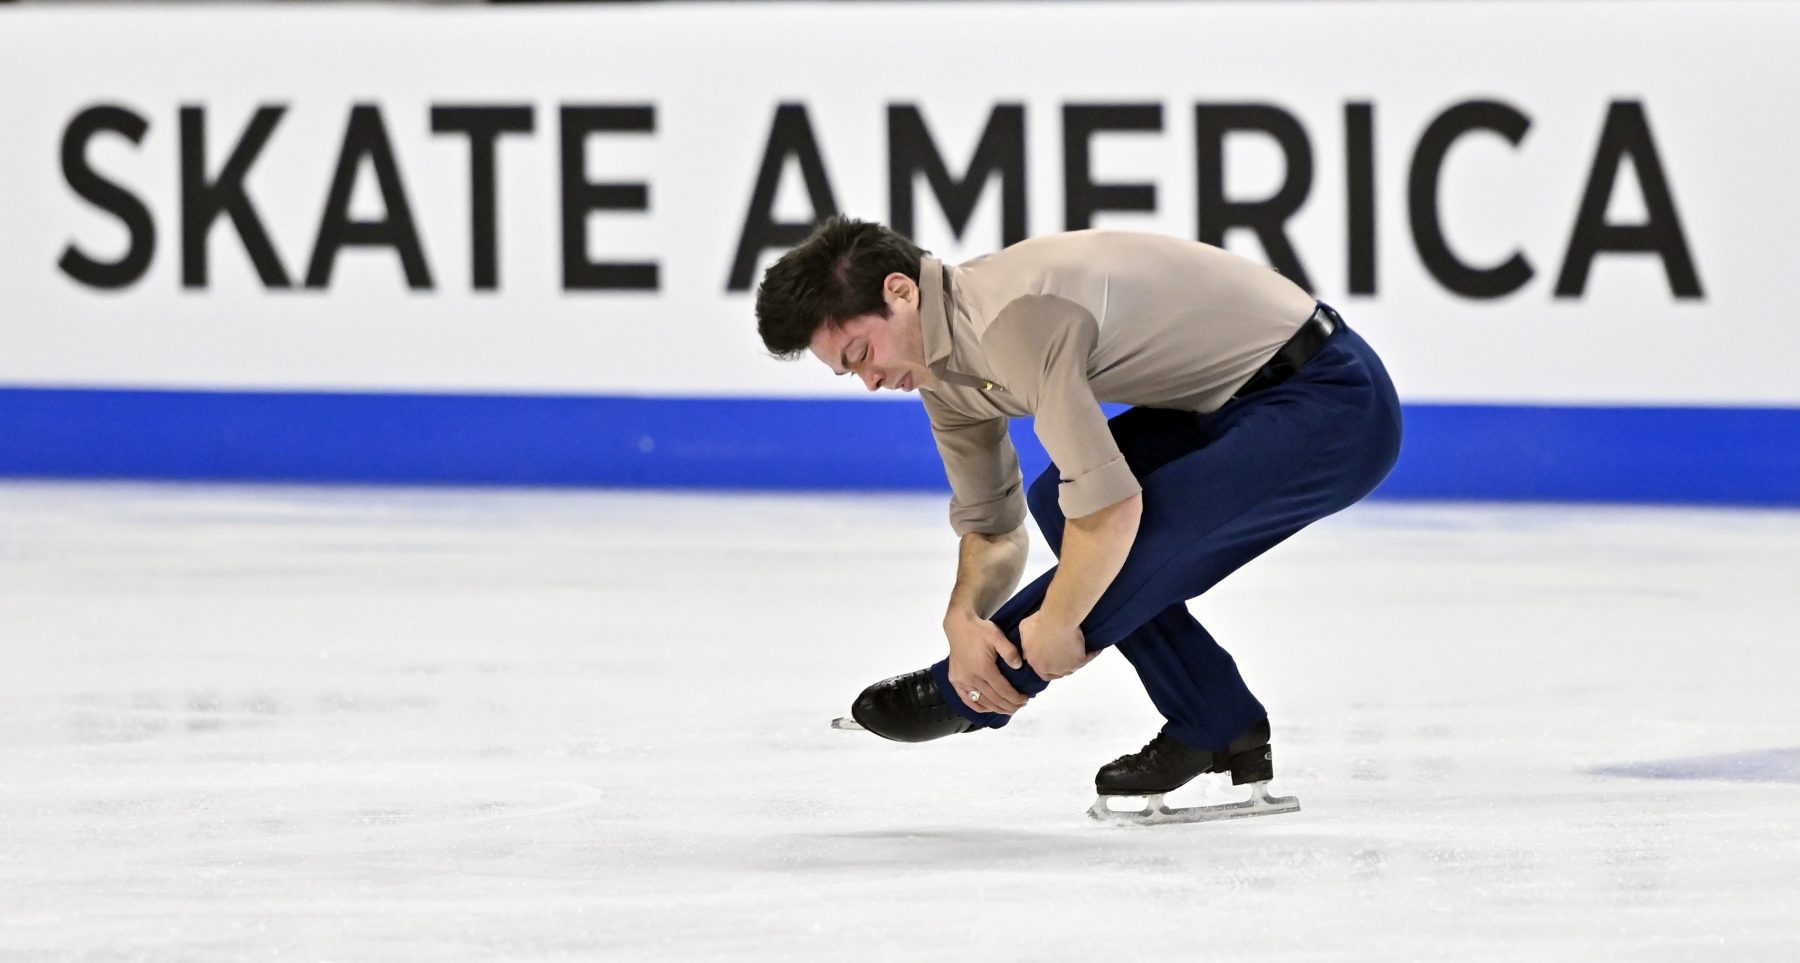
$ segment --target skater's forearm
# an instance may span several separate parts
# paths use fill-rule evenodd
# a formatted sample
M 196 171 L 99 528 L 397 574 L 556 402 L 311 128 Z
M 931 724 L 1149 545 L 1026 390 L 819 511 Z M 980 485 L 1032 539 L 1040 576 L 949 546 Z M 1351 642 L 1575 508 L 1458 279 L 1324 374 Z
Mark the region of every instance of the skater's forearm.
M 963 536 L 960 543 L 957 576 L 945 618 L 971 614 L 981 619 L 988 619 L 1014 591 L 1023 573 L 1030 539 L 1022 525 L 1013 531 L 997 535 L 973 533 Z
M 1058 568 L 1047 590 L 1039 613 L 1051 626 L 1078 627 L 1119 573 L 1135 539 L 1142 511 L 1142 495 L 1137 494 L 1089 515 L 1067 520 Z

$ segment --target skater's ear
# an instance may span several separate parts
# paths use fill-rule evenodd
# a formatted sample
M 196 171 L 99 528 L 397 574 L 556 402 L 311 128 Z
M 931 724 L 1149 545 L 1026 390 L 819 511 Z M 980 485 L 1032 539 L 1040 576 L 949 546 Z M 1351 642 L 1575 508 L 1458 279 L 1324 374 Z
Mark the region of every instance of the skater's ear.
M 918 290 L 916 282 L 904 273 L 894 272 L 887 275 L 884 281 L 884 298 L 891 308 L 899 304 L 911 305 L 917 302 Z

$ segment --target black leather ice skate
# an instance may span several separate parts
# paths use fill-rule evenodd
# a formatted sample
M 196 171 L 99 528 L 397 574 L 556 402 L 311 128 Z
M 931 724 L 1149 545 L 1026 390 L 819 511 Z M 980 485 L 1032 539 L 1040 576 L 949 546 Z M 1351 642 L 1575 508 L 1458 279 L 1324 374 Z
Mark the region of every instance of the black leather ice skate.
M 980 727 L 952 711 L 939 692 L 931 672 L 929 668 L 884 680 L 868 687 L 852 702 L 852 721 L 840 718 L 833 722 L 834 728 L 861 728 L 887 739 L 904 742 L 924 742 L 973 730 Z
M 1269 744 L 1270 729 L 1267 720 L 1263 720 L 1233 740 L 1225 751 L 1216 752 L 1191 748 L 1162 732 L 1141 750 L 1121 757 L 1101 767 L 1096 776 L 1096 787 L 1100 794 L 1145 796 L 1173 791 L 1201 774 L 1233 772 L 1233 785 L 1272 779 L 1272 763 Z
M 1298 801 L 1292 797 L 1269 797 L 1265 786 L 1273 774 L 1269 724 L 1265 718 L 1231 741 L 1224 751 L 1211 751 L 1192 748 L 1161 732 L 1142 749 L 1102 766 L 1095 777 L 1098 798 L 1088 814 L 1104 821 L 1142 823 L 1203 821 L 1299 810 Z M 1243 803 L 1172 809 L 1163 804 L 1162 795 L 1181 787 L 1201 774 L 1230 772 L 1232 785 L 1251 784 L 1251 798 Z M 1106 799 L 1112 796 L 1148 797 L 1143 810 L 1121 812 L 1110 808 Z

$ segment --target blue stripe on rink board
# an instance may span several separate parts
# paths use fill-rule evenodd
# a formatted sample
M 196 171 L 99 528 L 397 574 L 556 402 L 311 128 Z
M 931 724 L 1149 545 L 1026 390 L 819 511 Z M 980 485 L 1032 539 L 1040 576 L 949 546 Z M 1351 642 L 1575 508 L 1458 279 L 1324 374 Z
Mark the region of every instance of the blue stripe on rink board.
M 944 490 L 944 478 L 920 405 L 857 400 L 683 399 L 674 398 L 214 392 L 0 388 L 0 476 L 33 477 L 769 489 Z M 1399 466 L 1379 493 L 1386 497 L 1800 505 L 1800 408 L 1639 408 L 1434 405 L 1408 405 L 1406 439 Z M 1047 463 L 1026 422 L 1015 422 L 1013 434 L 1028 473 Z

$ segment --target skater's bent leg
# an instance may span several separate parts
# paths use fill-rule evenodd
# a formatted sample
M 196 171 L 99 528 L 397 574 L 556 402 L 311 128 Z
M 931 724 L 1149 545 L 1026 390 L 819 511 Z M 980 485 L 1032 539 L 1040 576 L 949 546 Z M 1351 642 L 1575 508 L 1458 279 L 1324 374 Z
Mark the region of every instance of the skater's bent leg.
M 1121 642 L 1174 605 L 1199 596 L 1219 580 L 1313 521 L 1346 507 L 1368 494 L 1392 466 L 1399 444 L 1398 405 L 1384 371 L 1355 333 L 1345 329 L 1293 380 L 1207 417 L 1135 408 L 1118 419 L 1147 411 L 1137 423 L 1156 427 L 1144 435 L 1165 444 L 1132 447 L 1153 464 L 1190 440 L 1166 423 L 1170 417 L 1191 419 L 1202 445 L 1139 475 L 1144 491 L 1144 517 L 1123 568 L 1081 625 L 1090 651 Z M 1144 638 L 1182 649 L 1192 640 L 1200 664 L 1224 654 L 1190 616 L 1172 614 Z M 1034 580 L 1000 608 L 992 619 L 1016 644 L 1018 623 L 1039 608 L 1055 569 Z M 1158 704 L 1168 716 L 1194 720 L 1208 717 L 1200 696 L 1171 684 Z M 938 682 L 952 708 L 985 726 L 1004 726 L 1007 716 L 972 711 L 949 687 L 941 664 Z M 1060 518 L 1048 520 L 1047 480 L 1037 480 L 1032 499 L 1047 537 L 1062 530 Z M 1047 684 L 1028 668 L 1001 670 L 1021 693 L 1035 696 Z M 1201 669 L 1178 656 L 1156 657 L 1149 651 L 1133 664 Z M 1255 704 L 1247 690 L 1224 702 L 1244 706 Z M 1218 725 L 1235 725 L 1227 705 Z M 1242 687 L 1234 665 L 1228 679 Z
M 1139 479 L 1152 475 L 1156 469 L 1204 444 L 1205 438 L 1193 413 L 1162 409 L 1132 408 L 1109 420 L 1109 429 L 1133 472 Z M 1059 558 L 1066 522 L 1059 503 L 1060 470 L 1053 464 L 1038 475 L 1026 489 L 1027 508 L 1051 549 Z M 1040 576 L 1009 599 L 991 618 L 1011 642 L 1020 644 L 1018 624 L 1039 608 L 1055 569 Z M 1011 719 L 1007 714 L 982 712 L 968 705 L 961 692 L 953 692 L 948 679 L 948 660 L 933 665 L 933 675 L 948 704 L 960 714 L 990 728 L 1002 727 Z M 1022 695 L 1033 696 L 1043 691 L 1048 684 L 1027 665 L 1015 670 L 999 659 L 997 668 Z M 1209 636 L 1204 641 L 1217 648 Z M 1142 613 L 1147 620 L 1154 612 Z
M 1386 476 L 1399 452 L 1399 407 L 1379 363 L 1351 330 L 1341 329 L 1315 359 L 1293 379 L 1201 419 L 1211 438 L 1204 446 L 1171 461 L 1142 478 L 1144 508 L 1138 534 L 1122 568 L 1082 624 L 1090 649 L 1114 644 L 1174 603 L 1198 597 L 1226 576 L 1311 523 L 1359 501 Z
M 1169 462 L 1193 451 L 1207 441 L 1193 413 L 1162 409 L 1132 408 L 1109 420 L 1109 428 L 1135 476 L 1144 479 Z M 1053 463 L 1036 477 L 1026 490 L 1027 507 L 1053 553 L 1059 556 L 1066 522 L 1059 503 L 1060 471 Z M 1013 644 L 1019 644 L 1018 624 L 1041 606 L 1044 593 L 1055 573 L 1053 568 L 1020 590 L 991 617 Z M 953 692 L 948 680 L 947 659 L 933 666 L 934 676 L 948 703 L 960 714 L 990 728 L 1000 728 L 1010 720 L 1007 714 L 981 712 L 969 706 L 959 692 Z M 1020 693 L 1032 697 L 1048 686 L 1028 665 L 1016 670 L 998 660 L 998 669 Z M 1155 612 L 1147 610 L 1142 615 L 1148 620 Z M 1206 644 L 1218 647 L 1208 635 Z

